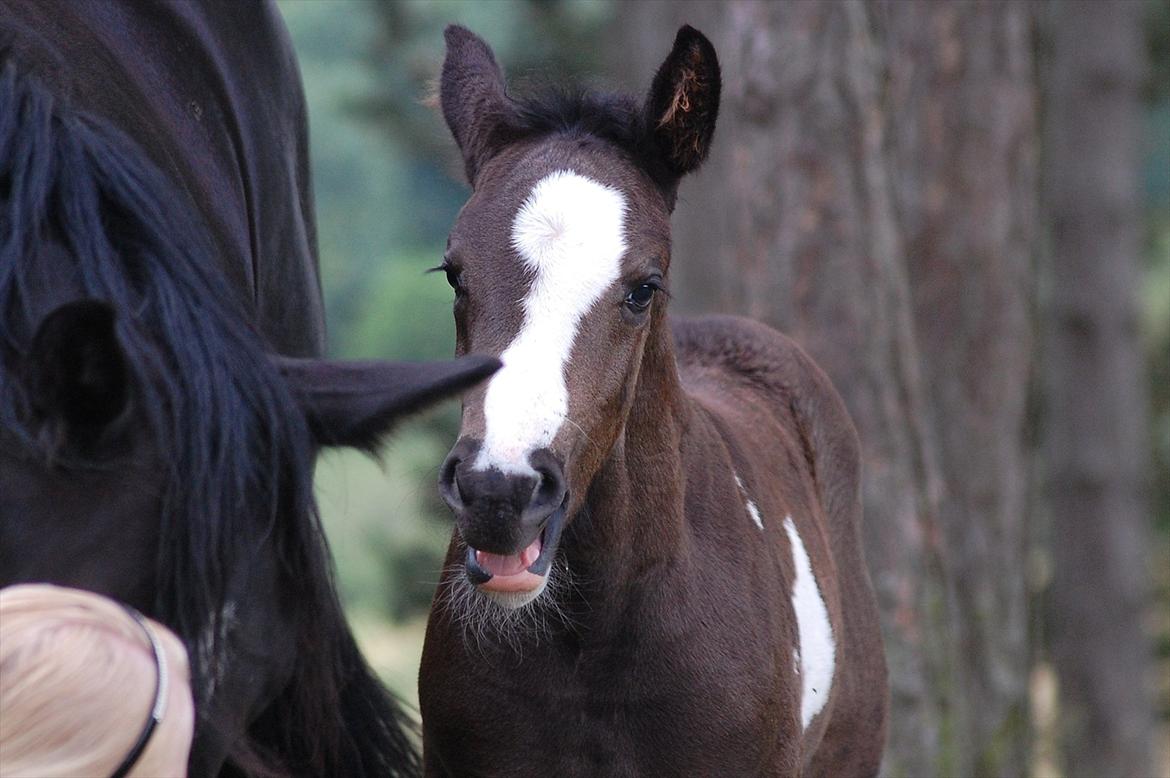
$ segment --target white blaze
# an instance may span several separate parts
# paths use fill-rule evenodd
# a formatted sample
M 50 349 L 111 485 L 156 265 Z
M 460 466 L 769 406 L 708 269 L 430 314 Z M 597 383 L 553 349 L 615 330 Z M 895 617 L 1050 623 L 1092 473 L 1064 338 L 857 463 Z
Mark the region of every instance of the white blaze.
M 802 682 L 801 714 L 802 726 L 806 728 L 812 719 L 821 711 L 829 697 L 834 672 L 835 648 L 827 610 L 811 568 L 810 561 L 791 516 L 785 518 L 784 524 L 792 549 L 795 573 L 792 595 L 792 601 L 798 624 L 799 644 L 799 671 Z
M 491 379 L 485 397 L 485 440 L 474 465 L 478 469 L 496 468 L 510 473 L 532 473 L 527 457 L 531 451 L 551 444 L 568 414 L 568 393 L 564 375 L 580 320 L 619 276 L 621 259 L 627 247 L 624 238 L 625 197 L 621 192 L 579 174 L 563 169 L 547 176 L 537 183 L 515 216 L 512 228 L 512 243 L 533 280 L 524 302 L 525 317 L 519 333 L 500 357 L 504 365 Z

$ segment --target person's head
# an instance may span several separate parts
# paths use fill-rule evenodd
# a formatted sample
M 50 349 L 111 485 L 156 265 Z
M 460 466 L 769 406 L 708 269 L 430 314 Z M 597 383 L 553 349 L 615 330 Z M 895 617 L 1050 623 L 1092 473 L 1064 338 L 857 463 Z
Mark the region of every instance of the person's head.
M 0 589 L 0 773 L 4 776 L 110 776 L 137 744 L 153 714 L 161 677 L 150 632 L 161 650 L 166 677 L 162 715 L 128 776 L 185 776 L 194 720 L 187 655 L 180 641 L 167 628 L 133 614 L 121 605 L 94 593 L 41 584 L 26 584 Z

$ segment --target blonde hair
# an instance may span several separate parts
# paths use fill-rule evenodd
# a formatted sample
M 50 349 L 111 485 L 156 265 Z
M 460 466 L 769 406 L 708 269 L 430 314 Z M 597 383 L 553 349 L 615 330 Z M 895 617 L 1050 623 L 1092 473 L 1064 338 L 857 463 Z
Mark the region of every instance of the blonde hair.
M 0 590 L 0 774 L 6 778 L 64 776 L 108 776 L 120 765 L 142 732 L 150 716 L 159 678 L 152 646 L 143 628 L 121 605 L 94 593 L 41 584 L 11 586 Z M 165 713 L 129 776 L 185 776 L 194 718 L 186 653 L 180 641 L 166 628 L 151 621 L 168 664 L 169 687 Z

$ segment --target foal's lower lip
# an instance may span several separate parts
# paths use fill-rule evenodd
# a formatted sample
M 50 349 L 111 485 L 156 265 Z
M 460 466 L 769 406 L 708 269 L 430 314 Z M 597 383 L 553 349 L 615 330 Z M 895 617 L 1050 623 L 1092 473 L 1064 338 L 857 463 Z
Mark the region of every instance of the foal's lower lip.
M 530 568 L 540 553 L 543 533 L 527 547 L 515 555 L 497 555 L 484 552 L 468 547 L 466 559 L 467 574 L 472 583 L 487 592 L 517 593 L 530 592 L 538 589 L 543 585 L 546 575 L 531 572 Z

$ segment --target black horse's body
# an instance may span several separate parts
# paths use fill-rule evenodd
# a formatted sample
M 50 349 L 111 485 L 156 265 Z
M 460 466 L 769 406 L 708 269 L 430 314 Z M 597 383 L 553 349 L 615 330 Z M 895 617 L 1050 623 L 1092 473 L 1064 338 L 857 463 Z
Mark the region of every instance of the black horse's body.
M 292 356 L 320 355 L 324 345 L 324 321 L 318 274 L 314 213 L 310 179 L 306 111 L 299 71 L 285 25 L 271 1 L 205 0 L 198 2 L 125 2 L 121 0 L 3 0 L 0 4 L 0 46 L 59 97 L 91 115 L 102 118 L 131 137 L 202 218 L 212 239 L 213 258 L 273 351 Z
M 342 614 L 312 496 L 312 461 L 322 444 L 371 448 L 396 417 L 469 386 L 496 368 L 496 361 L 476 358 L 426 365 L 334 362 L 305 358 L 322 350 L 323 333 L 308 171 L 303 95 L 285 31 L 272 3 L 1 0 L 0 5 L 0 585 L 39 580 L 88 589 L 128 602 L 172 628 L 188 645 L 197 713 L 190 774 L 394 776 L 418 772 L 408 720 L 365 664 Z

